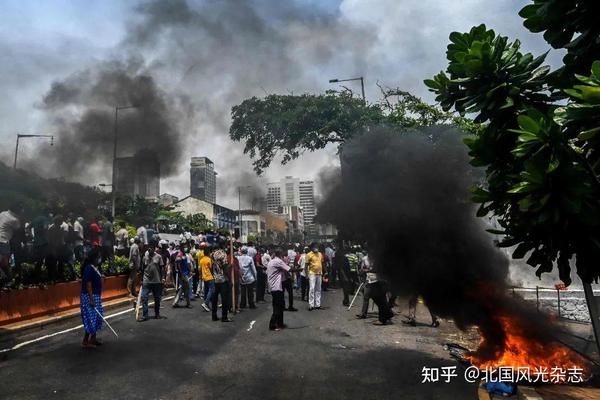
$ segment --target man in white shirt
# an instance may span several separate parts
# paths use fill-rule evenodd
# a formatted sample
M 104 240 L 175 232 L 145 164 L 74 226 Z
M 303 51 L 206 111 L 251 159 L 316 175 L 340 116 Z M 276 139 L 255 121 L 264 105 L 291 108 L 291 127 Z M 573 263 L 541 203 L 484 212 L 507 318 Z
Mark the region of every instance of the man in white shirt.
M 129 252 L 128 251 L 129 238 L 125 223 L 121 221 L 120 228 L 116 234 L 117 247 L 116 254 L 118 256 L 127 256 Z
M 76 260 L 83 263 L 83 254 L 84 234 L 84 230 L 83 223 L 84 219 L 82 217 L 78 217 L 74 223 L 73 226 L 75 238 L 74 245 L 74 252 Z

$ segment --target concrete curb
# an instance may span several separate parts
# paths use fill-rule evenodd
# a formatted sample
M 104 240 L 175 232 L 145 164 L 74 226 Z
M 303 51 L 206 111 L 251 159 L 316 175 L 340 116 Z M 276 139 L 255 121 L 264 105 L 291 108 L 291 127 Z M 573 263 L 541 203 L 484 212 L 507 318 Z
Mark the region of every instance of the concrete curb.
M 80 310 L 77 308 L 59 313 L 7 325 L 0 327 L 0 348 L 4 348 L 13 346 L 19 341 L 30 336 L 48 332 L 53 327 L 70 322 L 74 322 L 81 323 L 80 318 Z M 128 296 L 120 297 L 103 303 L 103 310 L 107 312 L 133 306 L 134 299 Z M 176 293 L 173 288 L 168 288 L 165 294 L 168 295 Z

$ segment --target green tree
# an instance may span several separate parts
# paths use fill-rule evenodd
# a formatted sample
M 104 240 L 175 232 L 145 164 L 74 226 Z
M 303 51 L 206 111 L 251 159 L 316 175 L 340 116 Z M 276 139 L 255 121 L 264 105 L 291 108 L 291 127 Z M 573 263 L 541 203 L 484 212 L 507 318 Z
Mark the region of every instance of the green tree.
M 290 95 L 269 95 L 264 98 L 253 97 L 232 108 L 232 124 L 230 128 L 230 136 L 233 141 L 245 141 L 244 152 L 254 159 L 253 163 L 255 171 L 260 174 L 266 169 L 277 155 L 281 155 L 283 164 L 298 157 L 305 151 L 312 151 L 320 149 L 331 143 L 340 144 L 359 134 L 365 133 L 370 126 L 383 125 L 399 129 L 450 123 L 457 124 L 468 130 L 478 129 L 478 124 L 461 117 L 455 117 L 451 114 L 424 102 L 420 98 L 398 89 L 382 89 L 382 100 L 374 104 L 365 103 L 362 99 L 356 98 L 348 89 L 340 92 L 331 91 L 318 95 L 306 94 L 298 96 Z
M 482 130 L 465 140 L 470 150 L 473 165 L 487 168 L 485 182 L 473 190 L 473 199 L 480 204 L 478 216 L 494 215 L 503 229 L 494 232 L 505 236 L 500 246 L 516 246 L 512 257 L 517 259 L 527 257 L 527 263 L 536 268 L 538 276 L 557 267 L 561 278 L 566 284 L 570 284 L 570 261 L 575 254 L 577 273 L 586 284 L 600 276 L 600 193 L 598 145 L 600 94 L 600 62 L 591 63 L 599 54 L 600 33 L 598 25 L 589 13 L 592 1 L 558 0 L 536 0 L 521 10 L 520 15 L 525 18 L 525 26 L 534 32 L 545 31 L 544 38 L 554 47 L 568 49 L 560 69 L 550 72 L 550 66 L 543 65 L 545 54 L 535 57 L 531 54 L 521 52 L 518 39 L 512 42 L 481 25 L 465 33 L 452 32 L 447 50 L 448 68 L 424 83 L 437 95 L 436 99 L 445 111 L 454 110 L 463 115 L 473 116 L 476 123 L 484 124 Z M 587 76 L 577 75 L 583 70 L 587 71 Z

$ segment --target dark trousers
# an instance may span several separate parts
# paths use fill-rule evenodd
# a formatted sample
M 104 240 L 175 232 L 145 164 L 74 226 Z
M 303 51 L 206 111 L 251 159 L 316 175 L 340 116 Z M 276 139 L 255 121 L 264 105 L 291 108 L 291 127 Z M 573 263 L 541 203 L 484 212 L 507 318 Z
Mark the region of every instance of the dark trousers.
M 213 319 L 217 319 L 218 297 L 221 296 L 221 316 L 222 320 L 226 320 L 228 317 L 228 311 L 231 297 L 229 289 L 229 282 L 223 282 L 221 283 L 214 283 L 214 290 L 212 298 L 212 307 L 211 305 L 212 317 Z
M 282 282 L 282 286 L 284 290 L 288 293 L 288 308 L 293 308 L 293 291 L 292 282 L 291 278 L 289 278 Z
M 195 269 L 195 273 L 192 279 L 192 291 L 195 296 L 198 292 L 198 289 L 200 277 L 199 276 L 198 269 Z
M 248 303 L 250 308 L 254 308 L 255 307 L 254 296 L 254 289 L 255 283 L 250 283 L 252 284 L 242 284 L 241 287 L 241 293 L 240 308 L 245 308 L 248 301 Z
M 154 301 L 154 315 L 159 317 L 160 313 L 160 305 L 162 293 L 163 285 L 160 283 L 148 283 L 143 285 L 142 290 L 141 296 L 143 312 L 143 316 L 146 317 L 148 316 L 148 303 L 150 291 L 153 295 Z
M 304 302 L 305 299 L 307 302 L 308 298 L 308 289 L 309 283 L 308 278 L 304 276 L 300 276 L 301 292 L 301 298 Z
M 230 307 L 231 312 L 239 311 L 240 296 L 241 288 L 240 282 L 236 280 L 235 287 L 230 283 L 229 284 L 230 291 L 235 289 L 234 295 L 235 293 L 235 299 L 234 297 L 235 304 Z
M 109 266 L 112 266 L 114 261 L 114 249 L 112 245 L 108 246 L 102 246 L 101 249 L 101 255 L 102 263 L 103 263 L 108 260 Z M 105 272 L 107 271 L 102 271 Z
M 284 324 L 283 318 L 285 306 L 284 291 L 271 291 L 272 301 L 273 313 L 271 317 L 269 325 L 269 329 L 283 328 Z
M 353 282 L 348 278 L 350 277 L 346 274 L 340 274 L 340 281 L 342 286 L 343 292 L 343 305 L 348 307 L 349 303 L 349 298 L 354 295 L 354 287 Z
M 363 294 L 363 302 L 361 315 L 366 316 L 368 312 L 369 302 L 371 300 L 373 293 L 373 284 L 366 284 L 364 285 Z
M 48 277 L 50 281 L 55 281 L 59 280 L 63 278 L 63 273 L 64 265 L 63 258 L 60 253 L 61 252 L 57 249 L 46 256 L 45 261 L 48 273 Z
M 330 279 L 330 286 L 334 288 L 337 287 L 338 273 L 337 269 L 335 268 L 329 268 L 328 270 L 331 272 L 329 277 Z
M 363 315 L 367 315 L 366 314 L 368 307 L 368 298 L 371 298 L 378 307 L 378 317 L 379 321 L 384 323 L 393 316 L 393 314 L 390 309 L 387 301 L 385 288 L 381 282 L 373 282 L 375 283 L 366 284 L 365 288 L 364 299 L 367 299 L 363 303 Z
M 267 274 L 261 270 L 259 270 L 257 274 L 256 299 L 258 301 L 264 301 L 265 299 L 265 295 L 267 279 Z

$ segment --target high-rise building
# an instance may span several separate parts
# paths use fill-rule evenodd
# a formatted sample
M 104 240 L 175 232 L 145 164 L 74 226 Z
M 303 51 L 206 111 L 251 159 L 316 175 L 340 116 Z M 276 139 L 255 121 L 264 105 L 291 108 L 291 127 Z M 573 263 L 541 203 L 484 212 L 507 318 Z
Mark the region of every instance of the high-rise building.
M 157 200 L 160 192 L 160 163 L 155 153 L 145 151 L 137 152 L 135 156 L 116 158 L 115 173 L 116 192 L 122 194 L 135 198 L 140 197 L 152 200 Z
M 314 189 L 314 181 L 305 180 L 307 181 L 299 181 L 299 204 L 302 209 L 303 216 L 304 220 L 304 226 L 307 227 L 311 226 L 313 224 L 313 220 L 316 214 L 315 196 Z
M 302 208 L 303 222 L 304 227 L 307 228 L 312 225 L 316 210 L 314 192 L 314 181 L 302 180 L 288 176 L 280 181 L 267 184 L 267 211 L 278 214 L 281 214 L 281 207 L 286 206 L 296 206 Z
M 190 167 L 190 192 L 191 196 L 213 204 L 216 203 L 216 176 L 217 174 L 214 170 L 214 163 L 206 157 L 192 157 Z

